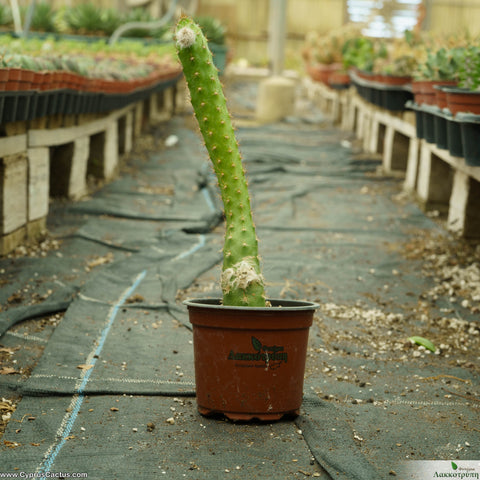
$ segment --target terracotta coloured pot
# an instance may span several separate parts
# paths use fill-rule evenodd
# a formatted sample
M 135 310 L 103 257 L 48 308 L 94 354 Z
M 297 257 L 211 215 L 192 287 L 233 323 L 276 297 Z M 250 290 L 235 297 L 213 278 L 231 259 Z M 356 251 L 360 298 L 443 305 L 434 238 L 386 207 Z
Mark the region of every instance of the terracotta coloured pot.
M 438 80 L 430 80 L 428 81 L 422 81 L 420 86 L 423 100 L 423 102 L 429 105 L 436 105 L 436 86 L 451 86 L 457 83 L 453 81 L 442 80 L 444 81 Z
M 202 415 L 222 414 L 232 420 L 246 421 L 256 418 L 263 421 L 277 420 L 285 416 L 298 416 L 303 397 L 303 386 L 309 328 L 312 324 L 314 311 L 319 306 L 314 303 L 271 299 L 272 307 L 239 307 L 221 306 L 219 299 L 195 299 L 186 302 L 193 331 L 197 408 Z
M 414 100 L 417 105 L 424 103 L 422 92 L 422 83 L 424 83 L 425 82 L 418 80 L 420 81 L 413 81 L 411 85 L 413 96 L 414 94 Z
M 6 84 L 8 80 L 9 76 L 9 69 L 7 68 L 0 68 L 0 91 L 4 91 L 6 87 Z
M 20 88 L 20 84 L 22 73 L 22 69 L 20 68 L 9 68 L 9 73 L 8 80 L 6 84 L 5 90 L 10 91 L 18 91 Z
M 31 87 L 34 90 L 41 90 L 43 89 L 43 85 L 45 81 L 45 76 L 44 72 L 34 72 Z
M 45 77 L 44 90 L 53 90 L 55 87 L 55 73 L 52 71 L 49 71 L 45 72 Z
M 480 91 L 468 91 L 470 90 L 451 87 L 452 88 L 445 88 L 447 99 L 447 106 L 451 113 L 454 115 L 461 112 L 475 114 L 480 114 Z
M 375 73 L 370 71 L 362 70 L 355 68 L 354 71 L 356 75 L 360 78 L 369 82 L 376 82 L 380 77 L 379 75 Z
M 33 70 L 23 69 L 21 76 L 20 85 L 20 89 L 23 90 L 30 90 L 32 87 L 32 83 L 34 79 L 35 72 Z
M 397 86 L 405 85 L 411 82 L 411 77 L 409 76 L 404 76 L 386 75 L 380 74 L 375 76 L 375 80 L 380 83 L 388 85 Z
M 435 91 L 435 102 L 437 106 L 441 109 L 443 109 L 447 108 L 447 99 L 446 92 L 444 88 L 444 86 L 439 85 L 435 85 L 434 89 Z
M 311 78 L 315 81 L 322 82 L 320 83 L 328 84 L 330 75 L 341 68 L 341 64 L 335 63 L 333 64 L 316 64 L 307 66 L 307 71 Z
M 91 92 L 100 92 L 101 88 L 100 87 L 100 81 L 98 78 L 86 77 L 86 91 Z
M 328 82 L 330 86 L 337 87 L 348 87 L 350 84 L 350 75 L 341 71 L 334 71 L 329 77 Z
M 423 102 L 427 104 L 428 105 L 434 105 L 435 103 L 435 91 L 434 86 L 438 84 L 438 82 L 430 81 L 424 81 L 421 85 L 421 92 L 423 100 Z

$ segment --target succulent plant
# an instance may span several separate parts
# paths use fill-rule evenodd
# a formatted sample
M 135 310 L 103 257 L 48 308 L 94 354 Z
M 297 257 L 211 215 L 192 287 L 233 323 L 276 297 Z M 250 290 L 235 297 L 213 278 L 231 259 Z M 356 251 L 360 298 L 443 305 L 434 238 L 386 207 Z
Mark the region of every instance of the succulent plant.
M 358 37 L 348 39 L 343 46 L 342 54 L 343 64 L 346 69 L 354 67 L 367 72 L 372 72 L 376 61 L 383 58 L 387 58 L 387 49 L 385 43 L 380 40 L 376 40 L 365 37 Z
M 425 61 L 418 64 L 418 68 L 414 74 L 415 79 L 426 80 L 458 80 L 458 73 L 461 66 L 462 58 L 464 51 L 463 47 L 458 46 L 450 48 L 443 47 L 436 49 L 429 49 L 427 53 L 427 57 Z
M 95 33 L 103 29 L 102 9 L 90 2 L 88 3 L 83 3 L 70 8 L 65 11 L 64 18 L 67 24 L 73 32 L 84 33 Z
M 55 12 L 53 8 L 49 3 L 45 2 L 41 2 L 36 5 L 34 11 L 30 28 L 35 31 L 50 32 L 55 32 L 57 31 L 54 19 L 55 19 Z
M 126 36 L 133 38 L 151 37 L 162 38 L 166 34 L 169 29 L 171 29 L 171 25 L 166 25 L 161 28 L 153 29 L 137 28 L 129 30 Z M 156 20 L 157 19 L 153 18 L 149 11 L 142 8 L 134 8 L 127 13 L 123 18 L 123 23 L 137 22 L 141 22 L 147 24 Z
M 12 21 L 12 17 L 11 10 L 8 6 L 1 4 L 0 5 L 0 26 L 4 26 L 9 25 Z
M 210 43 L 214 43 L 220 45 L 225 44 L 225 39 L 226 29 L 224 25 L 217 18 L 209 16 L 199 16 L 195 18 L 195 22 L 199 25 L 204 35 Z
M 411 77 L 418 68 L 419 63 L 421 63 L 425 60 L 426 52 L 426 48 L 423 40 L 413 32 L 406 30 L 403 37 L 391 39 L 386 44 L 387 55 L 383 58 L 379 57 L 374 61 L 374 72 L 376 73 L 399 76 Z
M 465 49 L 461 60 L 458 74 L 459 86 L 472 90 L 478 90 L 480 87 L 480 46 L 476 45 L 472 45 Z
M 36 69 L 35 62 L 31 56 L 17 53 L 6 53 L 3 57 L 2 62 L 5 67 L 14 68 L 19 68 L 32 70 Z
M 221 284 L 223 292 L 223 304 L 237 306 L 266 306 L 263 277 L 261 273 L 258 252 L 258 242 L 252 217 L 248 187 L 238 145 L 221 84 L 205 37 L 201 29 L 192 19 L 185 17 L 178 22 L 176 33 L 176 42 L 179 56 L 191 96 L 191 102 L 215 172 L 217 177 L 225 212 L 226 226 Z

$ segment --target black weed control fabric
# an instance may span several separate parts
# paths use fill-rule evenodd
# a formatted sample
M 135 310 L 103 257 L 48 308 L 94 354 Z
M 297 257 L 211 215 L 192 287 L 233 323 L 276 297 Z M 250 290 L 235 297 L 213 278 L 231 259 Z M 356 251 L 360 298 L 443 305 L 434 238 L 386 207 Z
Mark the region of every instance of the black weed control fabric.
M 45 257 L 20 262 L 2 296 L 6 297 L 26 283 L 34 283 L 45 300 L 34 307 L 19 306 L 0 312 L 1 344 L 8 346 L 20 341 L 11 327 L 30 317 L 65 311 L 64 317 L 48 339 L 39 336 L 22 340 L 26 352 L 36 344 L 45 349 L 28 379 L 13 375 L 0 375 L 0 393 L 22 395 L 2 438 L 0 472 L 71 476 L 74 472 L 88 474 L 88 479 L 154 479 L 279 478 L 385 479 L 399 474 L 401 461 L 434 458 L 474 458 L 479 456 L 478 406 L 459 397 L 447 399 L 436 383 L 418 379 L 450 374 L 474 386 L 477 380 L 470 371 L 445 362 L 439 367 L 432 355 L 417 363 L 388 360 L 386 354 L 367 355 L 368 347 L 342 341 L 342 333 L 366 330 L 366 312 L 411 310 L 429 280 L 420 275 L 418 261 L 406 262 L 396 247 L 418 230 L 436 230 L 436 226 L 411 203 L 391 201 L 399 186 L 394 180 L 375 175 L 376 161 L 356 158 L 345 144 L 346 134 L 322 124 L 295 118 L 288 123 L 238 129 L 248 175 L 269 297 L 316 300 L 332 309 L 321 309 L 311 330 L 302 414 L 293 422 L 235 424 L 221 419 L 205 419 L 196 412 L 191 330 L 179 292 L 186 288 L 194 296 L 217 296 L 224 226 L 216 188 L 200 139 L 179 116 L 156 132 L 162 139 L 174 133 L 179 139 L 177 146 L 134 159 L 128 172 L 87 200 L 57 210 L 51 222 L 65 237 L 59 250 Z M 342 324 L 329 313 L 344 306 L 356 307 L 362 299 L 357 316 L 345 317 Z M 338 329 L 338 337 L 325 339 L 324 328 Z

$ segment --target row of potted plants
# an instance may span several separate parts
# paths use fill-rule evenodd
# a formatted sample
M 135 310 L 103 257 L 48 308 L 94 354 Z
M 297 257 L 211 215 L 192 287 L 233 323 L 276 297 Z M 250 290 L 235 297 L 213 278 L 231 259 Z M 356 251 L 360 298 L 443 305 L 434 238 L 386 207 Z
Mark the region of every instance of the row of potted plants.
M 47 35 L 63 38 L 67 37 L 75 39 L 79 36 L 84 40 L 89 39 L 97 40 L 103 38 L 110 37 L 117 28 L 129 23 L 138 22 L 154 24 L 158 19 L 152 15 L 148 9 L 140 7 L 132 8 L 122 12 L 114 8 L 109 8 L 90 2 L 79 3 L 75 5 L 56 8 L 46 1 L 36 2 L 29 28 L 29 35 L 33 34 L 41 37 Z M 204 15 L 195 16 L 195 22 L 200 25 L 210 45 L 226 45 L 226 26 L 215 17 Z M 153 40 L 164 42 L 173 42 L 173 24 L 167 24 L 162 27 L 149 29 L 139 28 L 128 30 L 128 39 L 137 38 L 144 41 Z M 0 31 L 13 33 L 14 29 L 13 19 L 11 8 L 7 5 L 0 4 Z M 20 14 L 22 22 L 26 20 L 28 7 L 20 5 Z M 213 54 L 216 54 L 214 46 Z
M 440 148 L 448 150 L 451 155 L 464 158 L 468 166 L 480 166 L 480 150 L 478 146 L 478 139 L 480 135 L 480 92 L 479 88 L 480 80 L 480 48 L 477 43 L 472 45 L 456 45 L 449 47 L 442 47 L 435 51 L 429 51 L 425 62 L 421 63 L 412 80 L 412 89 L 414 96 L 414 102 L 408 106 L 416 112 L 417 136 L 435 144 Z
M 335 63 L 328 64 L 333 69 L 341 67 L 349 73 L 350 80 L 363 98 L 376 105 L 391 110 L 414 109 L 417 119 L 417 135 L 444 148 L 448 148 L 452 155 L 465 157 L 466 162 L 471 165 L 480 165 L 480 150 L 471 140 L 473 132 L 475 143 L 480 132 L 480 41 L 465 35 L 457 35 L 449 37 L 435 37 L 417 34 L 407 31 L 402 39 L 385 40 L 356 36 L 346 38 L 342 46 L 327 35 L 319 45 L 328 45 L 336 51 Z M 312 78 L 332 85 L 331 77 L 323 78 Z M 314 61 L 330 59 L 316 55 Z M 307 64 L 307 71 L 312 74 L 312 64 Z M 306 60 L 313 60 L 303 55 Z
M 103 113 L 122 108 L 128 105 L 145 100 L 153 93 L 166 89 L 177 81 L 179 77 L 174 77 L 146 87 L 137 89 L 128 93 L 112 93 L 94 92 L 66 89 L 60 89 L 40 91 L 35 90 L 12 92 L 0 92 L 0 124 L 21 121 L 28 121 L 57 114 L 68 115 L 95 113 Z
M 106 112 L 141 100 L 152 91 L 166 87 L 180 76 L 181 68 L 176 57 L 173 44 L 146 46 L 138 42 L 125 42 L 111 47 L 104 42 L 83 44 L 71 41 L 60 41 L 53 39 L 15 39 L 9 36 L 0 36 L 0 123 L 30 120 L 50 115 Z
M 97 91 L 107 93 L 126 93 L 155 84 L 162 80 L 179 74 L 180 67 L 174 57 L 171 45 L 158 46 L 154 49 L 143 46 L 140 52 L 138 48 L 131 50 L 125 42 L 120 46 L 109 46 L 102 44 L 100 50 L 95 44 L 79 46 L 76 42 L 57 41 L 53 39 L 43 40 L 22 40 L 5 37 L 0 37 L 0 91 L 52 90 L 65 88 L 82 91 Z
M 26 35 L 30 38 L 64 40 L 91 44 L 97 50 L 102 50 L 109 41 L 111 36 L 118 27 L 134 22 L 145 25 L 154 24 L 158 19 L 154 18 L 146 8 L 134 8 L 122 13 L 115 9 L 98 6 L 91 2 L 81 3 L 74 6 L 66 6 L 56 9 L 48 2 L 43 1 L 35 4 L 33 15 L 29 30 Z M 227 63 L 229 50 L 226 41 L 226 27 L 217 17 L 200 15 L 195 18 L 196 23 L 200 25 L 206 36 L 213 54 L 215 65 L 223 75 Z M 125 43 L 133 52 L 148 45 L 155 47 L 173 46 L 173 24 L 167 24 L 160 28 L 133 28 L 125 32 L 125 37 L 118 38 L 118 43 Z M 10 8 L 0 3 L 0 34 L 17 37 L 14 28 Z M 27 6 L 21 9 L 22 22 L 26 22 Z M 135 45 L 134 40 L 140 42 Z
M 147 8 L 135 8 L 122 12 L 114 8 L 106 8 L 91 2 L 85 2 L 74 5 L 55 8 L 50 2 L 42 1 L 36 2 L 31 20 L 30 31 L 51 34 L 69 34 L 99 36 L 109 36 L 121 25 L 131 22 L 151 22 L 155 20 Z M 134 29 L 129 32 L 129 37 L 147 37 L 165 40 L 171 40 L 171 30 L 168 25 L 160 29 L 150 30 Z M 0 28 L 4 30 L 13 30 L 13 19 L 11 8 L 7 5 L 0 5 Z M 20 6 L 20 14 L 23 22 L 27 16 L 28 6 Z
M 478 65 L 478 51 L 480 39 L 473 39 L 466 35 L 459 35 L 448 37 L 433 36 L 406 31 L 403 37 L 398 39 L 379 39 L 362 36 L 355 27 L 348 25 L 321 37 L 315 34 L 308 34 L 302 54 L 306 64 L 307 72 L 318 81 L 330 82 L 329 75 L 333 72 L 343 71 L 347 73 L 354 70 L 357 76 L 366 80 L 382 84 L 401 85 L 412 84 L 414 93 L 422 93 L 434 96 L 433 90 L 425 91 L 423 84 L 432 83 L 436 84 L 448 82 L 453 85 L 458 85 L 473 90 L 480 85 L 480 69 Z M 325 76 L 317 75 L 320 71 L 329 72 Z

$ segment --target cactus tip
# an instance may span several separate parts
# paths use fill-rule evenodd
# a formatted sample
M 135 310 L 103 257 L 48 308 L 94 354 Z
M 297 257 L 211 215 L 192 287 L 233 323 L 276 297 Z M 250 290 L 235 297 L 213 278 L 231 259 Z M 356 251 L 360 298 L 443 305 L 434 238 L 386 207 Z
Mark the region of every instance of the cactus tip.
M 180 49 L 184 49 L 190 47 L 195 43 L 196 35 L 194 31 L 188 27 L 182 27 L 176 34 L 176 38 L 177 44 Z

